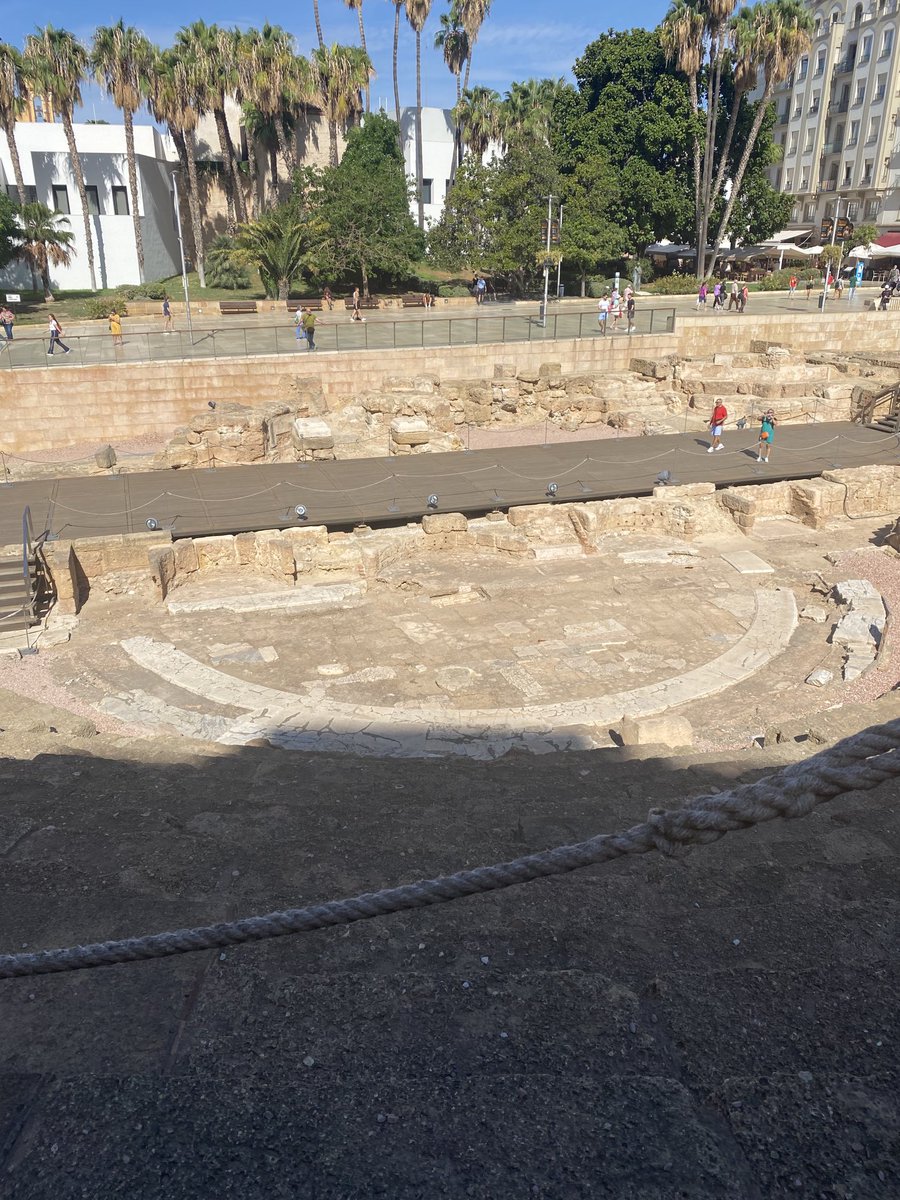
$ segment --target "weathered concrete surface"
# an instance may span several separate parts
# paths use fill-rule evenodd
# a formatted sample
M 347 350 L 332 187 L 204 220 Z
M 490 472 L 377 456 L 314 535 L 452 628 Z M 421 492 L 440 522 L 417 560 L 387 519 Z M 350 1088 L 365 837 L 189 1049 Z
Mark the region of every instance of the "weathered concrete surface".
M 0 985 L 0 1191 L 5 1199 L 294 1200 L 546 1197 L 555 1200 L 782 1200 L 797 1196 L 895 1200 L 898 1174 L 897 1040 L 900 814 L 895 787 L 833 801 L 813 817 L 730 837 L 673 863 L 653 856 L 431 910 L 232 951 Z M 264 748 L 205 748 L 187 758 L 168 744 L 31 733 L 28 745 L 11 732 L 0 735 L 3 806 L 0 812 L 0 946 L 32 948 L 184 925 L 365 890 L 629 826 L 654 807 L 727 786 L 806 748 L 792 743 L 732 761 L 674 759 L 627 762 L 605 753 L 449 763 L 284 755 Z

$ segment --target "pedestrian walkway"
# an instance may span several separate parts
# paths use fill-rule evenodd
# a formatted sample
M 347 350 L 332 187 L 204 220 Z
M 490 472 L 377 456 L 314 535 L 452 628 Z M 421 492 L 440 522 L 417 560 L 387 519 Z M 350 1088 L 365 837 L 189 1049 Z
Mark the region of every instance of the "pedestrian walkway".
M 30 505 L 35 528 L 65 539 L 145 531 L 149 520 L 181 537 L 322 524 L 336 529 L 416 520 L 428 512 L 480 513 L 528 503 L 582 501 L 649 494 L 661 482 L 710 482 L 723 486 L 819 476 L 825 469 L 900 462 L 900 436 L 847 422 L 782 426 L 771 463 L 757 462 L 756 430 L 732 430 L 721 453 L 707 454 L 708 438 L 695 433 L 603 440 L 402 457 L 387 457 L 311 463 L 277 463 L 226 468 L 35 480 L 0 487 L 0 545 L 20 540 L 23 508 Z

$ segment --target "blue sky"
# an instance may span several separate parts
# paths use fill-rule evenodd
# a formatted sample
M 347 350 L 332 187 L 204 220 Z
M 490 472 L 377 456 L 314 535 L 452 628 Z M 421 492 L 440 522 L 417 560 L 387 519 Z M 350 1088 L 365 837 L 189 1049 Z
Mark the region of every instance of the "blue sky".
M 568 75 L 575 60 L 588 42 L 609 28 L 656 25 L 667 8 L 666 0 L 637 0 L 633 5 L 614 5 L 601 9 L 585 0 L 567 0 L 564 11 L 540 0 L 495 0 L 474 52 L 471 82 L 490 86 L 503 94 L 513 80 Z M 95 25 L 112 23 L 121 16 L 160 45 L 169 44 L 177 27 L 198 18 L 228 26 L 260 25 L 266 20 L 283 26 L 295 35 L 300 51 L 307 54 L 316 42 L 311 0 L 299 0 L 294 4 L 248 6 L 245 0 L 224 0 L 216 5 L 200 3 L 187 6 L 167 0 L 143 7 L 110 4 L 100 0 L 85 0 L 79 5 L 47 0 L 31 12 L 38 14 L 39 22 L 67 28 L 88 41 Z M 378 74 L 372 89 L 373 108 L 380 98 L 389 112 L 393 109 L 392 60 L 394 7 L 390 0 L 364 0 L 363 12 L 368 48 Z M 447 10 L 447 0 L 436 0 L 423 35 L 423 104 L 450 107 L 455 101 L 454 82 L 433 42 L 440 12 Z M 358 42 L 357 15 L 340 0 L 320 0 L 320 14 L 326 42 Z M 402 18 L 399 53 L 401 105 L 415 104 L 415 40 L 409 25 Z M 19 46 L 36 22 L 25 4 L 9 4 L 0 37 Z M 85 117 L 116 119 L 115 110 L 94 86 L 85 90 Z

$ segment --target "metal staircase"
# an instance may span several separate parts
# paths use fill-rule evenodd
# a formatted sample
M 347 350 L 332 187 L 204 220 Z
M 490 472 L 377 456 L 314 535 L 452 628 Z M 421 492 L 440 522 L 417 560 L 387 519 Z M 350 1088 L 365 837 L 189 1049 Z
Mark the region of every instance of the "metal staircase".
M 894 434 L 900 433 L 900 382 L 875 395 L 866 395 L 857 402 L 853 419 L 885 433 Z
M 0 559 L 0 641 L 7 645 L 12 644 L 23 653 L 33 653 L 32 630 L 41 623 L 50 599 L 49 579 L 41 550 L 46 533 L 34 538 L 30 509 L 25 507 L 22 522 L 22 548 L 20 553 Z

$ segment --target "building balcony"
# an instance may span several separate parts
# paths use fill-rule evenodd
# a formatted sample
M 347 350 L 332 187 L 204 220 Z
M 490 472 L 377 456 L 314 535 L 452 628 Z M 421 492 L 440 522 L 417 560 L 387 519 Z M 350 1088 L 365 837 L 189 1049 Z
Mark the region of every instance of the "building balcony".
M 786 110 L 778 114 L 777 124 L 781 125 L 785 125 L 789 123 L 790 117 L 790 110 Z
M 841 60 L 835 65 L 834 71 L 834 75 L 838 75 L 851 73 L 854 69 L 855 65 L 855 57 Z
M 849 108 L 849 100 L 842 100 L 838 101 L 835 101 L 829 104 L 828 109 L 828 113 L 846 113 Z
M 813 116 L 818 114 L 820 110 L 818 103 L 817 105 L 811 105 L 808 111 L 808 116 Z
M 870 60 L 871 55 L 868 53 L 864 53 L 866 54 L 861 55 L 857 61 L 857 66 L 862 66 L 868 63 Z
M 884 100 L 886 90 L 884 87 L 876 88 L 873 98 L 872 103 L 878 103 Z
M 825 143 L 822 151 L 823 155 L 828 155 L 840 152 L 843 147 L 843 143 L 839 141 Z
M 837 189 L 837 181 L 833 179 L 819 181 L 818 190 L 821 192 L 835 192 Z

